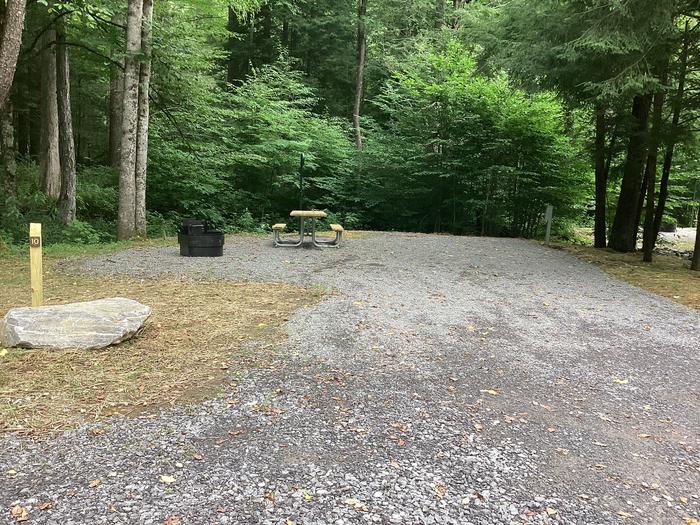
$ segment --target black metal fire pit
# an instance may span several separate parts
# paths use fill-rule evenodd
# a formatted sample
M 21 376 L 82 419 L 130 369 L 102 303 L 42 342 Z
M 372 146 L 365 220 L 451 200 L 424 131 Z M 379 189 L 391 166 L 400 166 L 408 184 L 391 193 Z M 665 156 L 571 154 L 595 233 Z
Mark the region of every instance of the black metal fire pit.
M 202 257 L 215 257 L 223 255 L 224 237 L 224 233 L 217 231 L 209 230 L 207 220 L 189 219 L 183 220 L 178 238 L 181 256 Z

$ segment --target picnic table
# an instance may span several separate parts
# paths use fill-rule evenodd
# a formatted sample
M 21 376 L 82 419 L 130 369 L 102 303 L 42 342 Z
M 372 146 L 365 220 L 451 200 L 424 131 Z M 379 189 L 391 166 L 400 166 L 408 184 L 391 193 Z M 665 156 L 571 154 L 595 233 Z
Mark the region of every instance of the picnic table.
M 299 238 L 285 239 L 281 239 L 281 234 L 287 226 L 283 223 L 279 223 L 272 226 L 273 232 L 273 239 L 275 246 L 295 247 L 303 244 L 305 235 L 309 235 L 305 232 L 305 220 L 310 219 L 311 240 L 314 246 L 321 247 L 330 246 L 339 247 L 344 229 L 340 224 L 331 224 L 331 229 L 335 234 L 335 238 L 331 240 L 322 240 L 316 238 L 316 220 L 326 218 L 327 214 L 323 211 L 315 210 L 294 210 L 290 212 L 290 217 L 299 219 L 300 223 L 299 232 Z

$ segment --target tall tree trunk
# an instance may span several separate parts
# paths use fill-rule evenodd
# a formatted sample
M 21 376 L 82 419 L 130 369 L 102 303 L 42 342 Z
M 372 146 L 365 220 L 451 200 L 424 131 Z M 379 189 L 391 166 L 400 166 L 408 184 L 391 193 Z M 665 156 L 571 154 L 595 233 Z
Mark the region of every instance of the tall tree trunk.
M 696 227 L 697 227 L 693 258 L 691 264 L 691 269 L 696 271 L 700 271 L 700 204 L 698 207 L 697 222 Z
M 606 248 L 606 208 L 607 186 L 606 161 L 605 151 L 606 135 L 605 110 L 602 106 L 597 106 L 595 112 L 596 121 L 595 130 L 595 210 L 594 235 L 594 246 L 597 248 Z
M 2 159 L 2 183 L 0 197 L 16 197 L 16 176 L 17 172 L 15 132 L 14 132 L 12 103 L 8 100 L 4 106 L 0 109 L 0 151 Z
M 610 234 L 609 246 L 618 252 L 629 252 L 635 250 L 637 233 L 634 228 L 637 222 L 638 200 L 641 188 L 646 155 L 646 136 L 650 102 L 650 95 L 639 95 L 634 97 L 632 112 L 633 123 L 627 149 L 627 155 L 616 212 Z
M 363 97 L 364 75 L 366 52 L 366 43 L 367 45 L 365 20 L 366 12 L 366 0 L 358 0 L 357 19 L 357 61 L 354 103 L 352 117 L 356 147 L 358 151 L 362 151 L 362 136 L 360 124 L 360 115 Z
M 61 173 L 61 188 L 59 202 L 59 213 L 60 219 L 65 225 L 76 218 L 76 174 L 75 155 L 70 98 L 70 83 L 69 60 L 67 51 L 64 18 L 60 17 L 56 23 L 56 68 L 57 100 L 59 131 L 59 146 Z
M 678 76 L 678 84 L 676 93 L 672 101 L 672 121 L 665 153 L 664 158 L 660 183 L 658 201 L 654 218 L 654 240 L 657 239 L 661 226 L 668 194 L 668 184 L 670 176 L 675 145 L 677 140 L 678 127 L 684 94 L 687 70 L 689 45 L 690 41 L 689 34 L 689 25 L 686 20 L 685 27 L 685 32 L 680 59 L 680 64 Z
M 660 139 L 665 93 L 663 90 L 668 82 L 667 74 L 667 67 L 661 75 L 662 90 L 654 94 L 653 102 L 652 125 L 646 169 L 647 174 L 646 204 L 644 225 L 643 244 L 643 262 L 652 262 L 655 241 L 653 223 L 654 225 L 654 212 L 656 180 L 658 148 Z
M 2 108 L 6 102 L 12 86 L 21 44 L 24 21 L 26 13 L 26 0 L 6 0 L 0 8 L 0 14 L 2 14 L 2 32 L 0 42 L 0 108 Z
M 60 196 L 61 180 L 61 172 L 59 148 L 59 135 L 56 67 L 57 63 L 55 42 L 56 34 L 54 30 L 48 30 L 44 39 L 45 48 L 42 52 L 41 63 L 40 140 L 40 170 L 43 190 L 51 199 L 58 200 Z
M 644 173 L 641 186 L 639 192 L 636 209 L 635 210 L 635 218 L 634 231 L 638 233 L 641 223 L 642 213 L 644 209 L 644 203 L 646 195 L 649 179 L 649 173 L 647 169 L 645 163 L 645 168 L 643 172 Z M 635 242 L 635 251 L 637 247 Z
M 141 46 L 143 51 L 143 56 L 140 67 L 139 80 L 137 148 L 135 172 L 135 226 L 136 234 L 142 237 L 146 237 L 146 189 L 148 146 L 149 120 L 149 95 L 151 71 L 151 40 L 153 0 L 143 0 L 143 17 Z
M 141 32 L 143 7 L 142 0 L 129 0 L 128 7 L 123 101 L 122 112 L 123 112 L 119 170 L 119 192 L 118 225 L 117 237 L 121 240 L 133 237 L 135 232 L 135 175 L 137 128 L 138 115 L 139 55 L 141 51 Z
M 112 63 L 110 66 L 110 80 L 109 103 L 110 114 L 109 137 L 110 161 L 112 166 L 115 170 L 119 170 L 121 139 L 123 93 L 124 79 L 123 72 L 124 62 L 121 56 L 121 51 L 113 50 L 112 55 L 113 60 L 117 61 L 122 67 Z M 123 21 L 123 17 L 116 13 L 112 17 L 112 22 L 120 25 Z

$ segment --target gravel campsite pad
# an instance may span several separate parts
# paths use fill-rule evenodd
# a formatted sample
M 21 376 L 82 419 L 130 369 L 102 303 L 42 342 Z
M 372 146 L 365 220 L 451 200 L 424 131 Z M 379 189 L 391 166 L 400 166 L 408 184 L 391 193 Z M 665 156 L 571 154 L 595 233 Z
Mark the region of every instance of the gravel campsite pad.
M 620 523 L 691 524 L 700 519 L 699 382 L 700 314 L 614 279 L 570 255 L 521 240 L 398 234 L 372 234 L 345 242 L 340 249 L 274 249 L 267 238 L 229 237 L 222 258 L 194 259 L 179 257 L 176 248 L 134 249 L 85 261 L 79 271 L 127 274 L 148 278 L 173 275 L 185 278 L 291 282 L 326 288 L 328 295 L 317 305 L 299 310 L 284 326 L 289 335 L 269 368 L 251 370 L 222 398 L 133 418 L 117 417 L 38 442 L 14 435 L 0 436 L 0 523 L 15 523 L 24 511 L 32 524 L 362 524 L 366 523 L 487 525 L 531 523 L 594 524 Z

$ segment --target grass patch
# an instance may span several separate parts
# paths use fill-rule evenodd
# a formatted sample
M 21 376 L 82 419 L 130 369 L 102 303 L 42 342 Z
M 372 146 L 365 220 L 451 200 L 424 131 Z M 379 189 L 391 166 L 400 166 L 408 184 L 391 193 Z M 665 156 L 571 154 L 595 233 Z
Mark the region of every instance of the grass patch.
M 690 261 L 675 256 L 659 255 L 654 255 L 652 263 L 643 263 L 641 253 L 620 253 L 607 249 L 597 249 L 589 246 L 573 245 L 557 245 L 553 247 L 562 249 L 598 266 L 606 272 L 633 285 L 665 297 L 700 311 L 700 272 L 690 270 Z
M 56 263 L 68 256 L 102 253 L 125 248 L 125 243 L 80 249 L 55 247 L 45 252 L 45 304 L 56 304 L 117 296 L 129 297 L 152 307 L 153 313 L 140 334 L 131 341 L 99 351 L 9 349 L 0 360 L 0 432 L 11 431 L 32 434 L 63 430 L 85 422 L 102 421 L 115 414 L 134 414 L 165 406 L 196 401 L 213 396 L 244 367 L 261 365 L 283 336 L 279 326 L 298 308 L 313 304 L 321 298 L 323 292 L 284 284 L 235 283 L 230 281 L 192 282 L 177 280 L 149 280 L 68 275 L 54 270 Z M 12 307 L 29 305 L 28 263 L 26 255 L 6 254 L 0 260 L 0 316 Z M 162 243 L 129 243 L 128 246 Z

